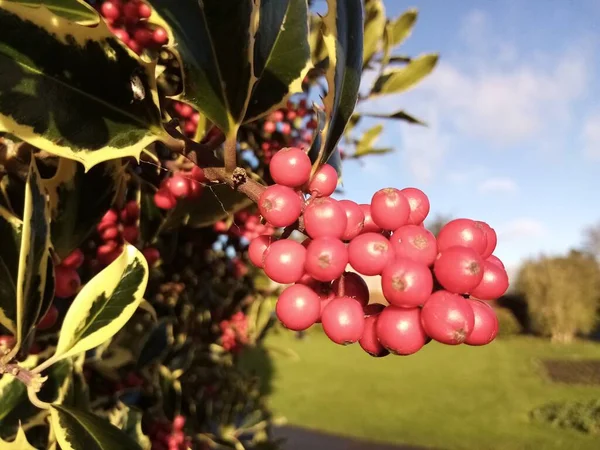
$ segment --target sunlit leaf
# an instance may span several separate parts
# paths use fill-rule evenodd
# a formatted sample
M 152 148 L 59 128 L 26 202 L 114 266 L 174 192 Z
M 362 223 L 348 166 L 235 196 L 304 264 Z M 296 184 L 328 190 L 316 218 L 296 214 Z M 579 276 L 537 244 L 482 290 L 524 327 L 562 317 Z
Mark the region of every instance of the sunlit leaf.
M 414 59 L 404 67 L 397 69 L 393 69 L 388 71 L 378 78 L 370 94 L 375 95 L 399 93 L 407 90 L 414 86 L 433 71 L 438 61 L 438 54 L 425 54 Z
M 386 23 L 386 16 L 385 7 L 382 0 L 373 0 L 365 3 L 364 19 L 365 23 L 364 28 L 363 59 L 363 65 L 367 65 L 375 53 L 379 51 Z

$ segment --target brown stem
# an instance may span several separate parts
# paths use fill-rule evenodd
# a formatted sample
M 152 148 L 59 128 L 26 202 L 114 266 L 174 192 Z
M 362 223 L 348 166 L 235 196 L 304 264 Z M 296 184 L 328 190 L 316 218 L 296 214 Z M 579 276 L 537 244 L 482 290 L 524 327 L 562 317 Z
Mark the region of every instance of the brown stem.
M 345 295 L 345 272 L 340 276 L 339 280 L 337 296 L 340 297 L 346 296 Z
M 230 136 L 225 140 L 224 145 L 224 163 L 227 173 L 233 173 L 237 166 L 237 133 Z

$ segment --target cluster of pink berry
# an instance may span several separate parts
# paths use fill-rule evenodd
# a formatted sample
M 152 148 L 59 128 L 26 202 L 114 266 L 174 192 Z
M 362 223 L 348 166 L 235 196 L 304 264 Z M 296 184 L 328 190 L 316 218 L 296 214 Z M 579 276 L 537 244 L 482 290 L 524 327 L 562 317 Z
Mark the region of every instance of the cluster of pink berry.
M 147 20 L 151 15 L 152 9 L 148 4 L 139 0 L 108 0 L 101 3 L 98 8 L 99 12 L 108 24 L 112 32 L 131 49 L 139 55 L 147 48 L 156 49 L 168 42 L 168 35 L 165 29 L 159 26 L 151 26 Z
M 168 107 L 169 112 L 172 117 L 180 120 L 182 130 L 185 135 L 191 138 L 194 138 L 197 130 L 200 116 L 198 112 L 194 110 L 191 106 L 185 103 L 177 101 L 170 101 Z
M 243 312 L 239 311 L 232 316 L 229 320 L 224 320 L 220 322 L 219 326 L 222 333 L 221 338 L 221 343 L 224 349 L 233 353 L 238 352 L 242 347 L 248 343 L 248 322 L 247 317 Z
M 230 236 L 237 237 L 243 237 L 249 241 L 251 241 L 261 235 L 271 235 L 275 232 L 275 228 L 271 225 L 267 223 L 261 223 L 260 216 L 257 214 L 250 213 L 249 211 L 240 211 L 234 215 L 234 221 L 230 226 L 224 221 L 215 222 L 214 230 L 219 233 L 226 233 Z
M 96 250 L 96 258 L 100 265 L 105 266 L 110 264 L 122 253 L 123 245 L 125 241 L 133 245 L 137 244 L 139 236 L 139 223 L 140 211 L 138 203 L 132 200 L 127 203 L 120 211 L 114 208 L 107 211 L 101 220 L 97 227 L 97 231 L 102 241 L 102 245 L 99 245 Z M 159 251 L 153 247 L 148 247 L 141 250 L 150 267 L 154 265 L 160 257 Z
M 500 297 L 508 287 L 508 277 L 499 259 L 492 255 L 496 245 L 496 233 L 486 223 L 465 219 L 454 220 L 445 225 L 437 238 L 422 225 L 431 208 L 427 196 L 417 188 L 386 188 L 375 193 L 370 204 L 358 204 L 349 200 L 337 201 L 330 197 L 337 184 L 337 174 L 333 167 L 324 164 L 310 179 L 311 163 L 305 152 L 297 148 L 287 148 L 276 153 L 270 164 L 271 176 L 276 183 L 262 192 L 258 205 L 262 216 L 274 227 L 288 227 L 301 222 L 308 239 L 301 243 L 288 239 L 275 240 L 272 236 L 259 236 L 252 241 L 248 250 L 249 259 L 276 283 L 291 284 L 282 292 L 277 302 L 276 313 L 283 326 L 300 332 L 320 321 L 329 339 L 338 344 L 359 343 L 369 354 L 380 356 L 391 353 L 406 355 L 415 353 L 432 338 L 442 343 L 481 345 L 491 342 L 497 333 L 497 320 L 490 306 L 475 299 L 490 300 Z M 369 305 L 369 289 L 360 275 L 381 277 L 382 292 L 390 306 Z M 358 273 L 345 272 L 348 264 Z
M 279 109 L 271 113 L 262 124 L 262 130 L 264 134 L 264 140 L 261 145 L 261 149 L 263 154 L 263 159 L 265 163 L 270 163 L 271 159 L 276 152 L 281 149 L 282 136 L 274 136 L 278 132 L 287 140 L 289 145 L 302 148 L 310 146 L 313 138 L 313 131 L 316 127 L 317 123 L 313 113 L 307 107 L 307 103 L 306 99 L 301 99 L 296 103 L 292 101 L 288 101 L 286 108 Z
M 207 180 L 202 169 L 195 165 L 190 171 L 179 171 L 174 173 L 169 177 L 164 179 L 161 183 L 159 188 L 154 196 L 154 200 L 155 204 L 158 208 L 167 210 L 176 207 L 178 199 L 193 198 L 197 198 L 201 195 L 204 188 L 204 184 Z
M 154 423 L 148 430 L 147 433 L 151 440 L 152 444 L 151 450 L 183 450 L 191 448 L 192 443 L 190 438 L 185 436 L 184 429 L 186 420 L 184 416 L 178 415 L 174 418 L 172 423 L 167 421 Z

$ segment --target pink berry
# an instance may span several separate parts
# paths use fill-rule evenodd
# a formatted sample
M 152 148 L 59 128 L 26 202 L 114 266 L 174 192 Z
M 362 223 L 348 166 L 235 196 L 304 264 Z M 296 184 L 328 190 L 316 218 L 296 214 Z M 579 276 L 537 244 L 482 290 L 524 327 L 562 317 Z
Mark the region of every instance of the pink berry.
M 155 265 L 158 261 L 160 258 L 160 254 L 159 250 L 153 247 L 146 247 L 142 252 L 142 253 L 146 259 L 149 266 L 151 267 Z
M 207 179 L 204 173 L 203 169 L 197 166 L 195 166 L 191 169 L 190 173 L 190 177 L 194 180 L 200 183 L 203 183 L 207 181 Z
M 481 256 L 485 259 L 491 256 L 496 247 L 497 243 L 497 235 L 494 229 L 490 227 L 487 223 L 480 221 L 475 221 L 475 224 L 481 228 L 485 236 L 486 240 L 486 247 Z
M 487 260 L 483 262 L 483 277 L 480 283 L 470 291 L 472 297 L 482 300 L 494 300 L 500 298 L 507 290 L 509 286 L 508 276 L 504 268 L 493 262 Z
M 427 266 L 432 266 L 438 254 L 437 247 L 437 243 L 434 235 L 426 229 L 417 225 L 406 225 L 395 230 L 389 240 L 395 253 L 396 257 L 408 258 L 418 262 Z
M 83 263 L 85 258 L 83 252 L 79 249 L 75 249 L 74 251 L 62 260 L 60 265 L 63 267 L 73 269 L 78 269 Z
M 105 1 L 101 6 L 100 10 L 103 17 L 107 19 L 110 22 L 116 21 L 120 17 L 121 13 L 119 7 L 114 3 L 110 1 Z
M 373 315 L 365 317 L 365 324 L 363 334 L 359 341 L 359 344 L 363 350 L 373 357 L 383 357 L 389 355 L 389 351 L 382 346 L 377 336 L 376 329 L 376 324 L 378 319 L 378 315 Z
M 374 194 L 371 203 L 371 215 L 375 224 L 385 230 L 394 230 L 408 223 L 408 219 L 411 211 L 409 203 L 400 190 L 393 188 L 387 188 L 378 191 Z
M 361 274 L 369 276 L 381 274 L 384 268 L 394 256 L 393 251 L 389 242 L 385 237 L 380 234 L 374 233 L 365 233 L 354 238 L 348 245 L 348 250 L 349 262 L 354 269 Z
M 176 199 L 167 188 L 161 188 L 156 192 L 154 196 L 154 200 L 155 204 L 158 208 L 167 210 L 175 207 L 177 203 Z
M 465 339 L 465 344 L 475 346 L 486 345 L 493 341 L 497 334 L 499 326 L 497 317 L 492 307 L 488 304 L 478 300 L 467 300 L 474 312 L 474 324 L 473 329 L 469 336 Z
M 400 191 L 409 202 L 410 212 L 407 224 L 418 225 L 424 222 L 430 211 L 430 203 L 426 194 L 422 191 L 416 188 L 409 187 L 403 189 Z
M 341 345 L 345 345 L 356 342 L 361 338 L 364 330 L 365 321 L 364 314 L 361 304 L 354 299 L 347 297 L 340 297 L 332 299 L 329 303 L 323 310 L 321 317 L 321 322 L 325 333 L 333 342 Z
M 344 296 L 356 299 L 360 304 L 364 306 L 368 305 L 370 298 L 370 294 L 368 286 L 363 278 L 358 274 L 354 272 L 344 272 L 341 277 L 335 280 L 332 285 L 332 290 L 339 296 Z M 344 288 L 343 293 L 340 293 L 340 285 L 343 277 Z
M 266 188 L 264 192 L 260 195 L 258 204 L 261 215 L 272 225 L 276 227 L 285 227 L 291 225 L 297 221 L 302 211 L 302 203 L 299 197 L 295 191 L 288 187 L 276 184 Z
M 388 306 L 379 314 L 376 325 L 376 334 L 381 345 L 393 354 L 406 356 L 413 354 L 420 350 L 426 344 L 427 336 L 421 324 L 421 314 L 419 308 L 407 309 L 400 308 L 393 306 Z
M 276 304 L 276 315 L 280 322 L 287 328 L 291 330 L 298 331 L 306 330 L 315 323 L 319 319 L 321 312 L 320 297 L 309 287 L 302 284 L 295 284 L 286 288 L 280 295 Z
M 59 298 L 67 298 L 75 295 L 81 285 L 81 280 L 76 270 L 69 268 L 58 266 L 55 269 L 55 295 Z
M 472 248 L 482 256 L 487 247 L 487 241 L 483 229 L 477 225 L 475 221 L 468 219 L 454 219 L 442 227 L 437 237 L 438 251 L 442 252 L 448 248 L 455 246 L 460 246 Z
M 498 265 L 504 269 L 505 269 L 505 265 L 504 264 L 497 256 L 493 255 L 490 255 L 486 260 Z
M 406 258 L 397 258 L 389 263 L 383 270 L 381 277 L 382 290 L 383 294 L 389 303 L 395 306 L 406 308 L 413 308 L 418 307 L 424 304 L 432 293 L 433 287 L 433 278 L 431 272 L 428 267 L 422 264 Z
M 168 41 L 168 34 L 164 28 L 162 27 L 158 27 L 156 28 L 155 28 L 152 34 L 152 38 L 155 43 L 159 45 L 165 45 Z M 196 120 L 196 124 L 198 123 Z
M 126 44 L 129 42 L 130 38 L 129 33 L 124 29 L 117 28 L 112 30 L 113 34 L 120 40 Z
M 276 125 L 275 123 L 270 121 L 266 121 L 263 126 L 263 130 L 267 133 L 270 134 L 276 131 Z
M 330 237 L 341 238 L 346 229 L 347 219 L 344 209 L 339 204 L 339 202 L 329 197 L 324 197 L 315 199 L 306 206 L 304 213 L 304 224 L 306 232 L 311 238 L 326 237 Z
M 330 237 L 321 237 L 312 240 L 308 246 L 306 252 L 305 271 L 315 279 L 320 281 L 327 282 L 339 278 L 344 271 L 348 263 L 348 253 L 345 244 L 338 239 Z
M 136 243 L 139 237 L 139 231 L 138 227 L 134 225 L 130 225 L 123 228 L 122 235 L 124 240 L 130 243 Z
M 181 415 L 176 415 L 173 421 L 173 428 L 178 431 L 183 430 L 183 429 L 185 425 L 186 419 L 185 417 Z
M 139 27 L 135 29 L 133 35 L 133 39 L 139 43 L 142 47 L 146 47 L 150 45 L 153 39 L 152 31 L 145 27 Z
M 264 256 L 267 249 L 270 245 L 273 239 L 271 236 L 266 235 L 262 235 L 252 240 L 248 248 L 248 256 L 250 260 L 255 266 L 259 268 L 263 268 L 264 264 Z
M 307 189 L 310 194 L 316 197 L 326 197 L 332 195 L 336 188 L 338 181 L 338 175 L 336 170 L 330 164 L 325 164 L 317 170 L 310 181 Z
M 474 313 L 472 308 L 468 301 L 460 295 L 441 290 L 433 293 L 427 301 L 421 310 L 421 322 L 427 335 L 439 342 L 449 345 L 457 345 L 462 343 L 468 338 L 474 327 Z
M 344 232 L 341 236 L 342 240 L 349 241 L 362 233 L 364 226 L 365 216 L 361 207 L 355 202 L 348 200 L 341 200 L 337 202 L 345 212 L 347 220 Z
M 378 232 L 382 231 L 380 227 L 376 225 L 372 218 L 371 211 L 371 205 L 367 204 L 359 204 L 364 216 L 364 220 L 362 233 Z
M 288 239 L 284 239 L 272 243 L 268 248 L 264 256 L 264 271 L 270 279 L 278 283 L 285 284 L 296 283 L 304 274 L 304 268 L 306 257 L 306 249 L 300 244 L 294 241 Z
M 138 9 L 138 14 L 140 18 L 146 19 L 150 17 L 152 12 L 152 11 L 151 7 L 147 4 L 142 2 L 140 2 Z
M 304 151 L 294 146 L 289 148 L 285 148 L 277 152 L 272 158 L 269 167 L 270 173 L 275 183 L 293 188 L 299 187 L 308 182 L 312 166 L 310 159 Z
M 177 198 L 184 198 L 188 196 L 190 192 L 190 180 L 185 176 L 181 173 L 176 173 L 168 180 L 167 187 L 173 196 Z
M 113 209 L 109 209 L 101 219 L 101 223 L 112 224 L 116 224 L 119 218 L 118 213 Z
M 49 329 L 53 327 L 56 323 L 59 315 L 59 311 L 55 305 L 51 305 L 47 312 L 41 319 L 36 326 L 37 330 L 41 331 Z
M 445 289 L 456 294 L 467 294 L 477 286 L 482 281 L 484 270 L 483 261 L 479 254 L 471 248 L 465 247 L 455 246 L 440 252 L 434 264 L 434 273 L 436 278 Z

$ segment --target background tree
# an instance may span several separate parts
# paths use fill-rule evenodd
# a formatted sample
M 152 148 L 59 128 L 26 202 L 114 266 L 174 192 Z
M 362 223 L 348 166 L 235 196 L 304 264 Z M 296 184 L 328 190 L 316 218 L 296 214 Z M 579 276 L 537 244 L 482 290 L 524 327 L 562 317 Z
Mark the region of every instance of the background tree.
M 595 260 L 588 255 L 577 251 L 571 251 L 567 256 L 555 257 L 544 256 L 536 260 L 531 260 L 524 263 L 519 272 L 515 286 L 517 290 L 525 296 L 534 330 L 545 336 L 549 336 L 553 342 L 570 342 L 579 333 L 589 333 L 597 322 L 597 313 L 600 295 L 600 270 Z

